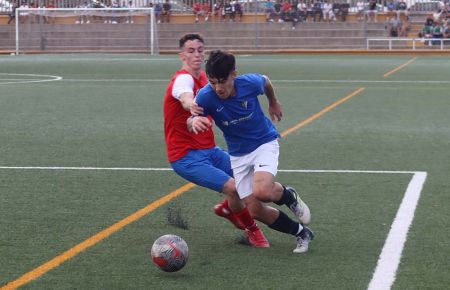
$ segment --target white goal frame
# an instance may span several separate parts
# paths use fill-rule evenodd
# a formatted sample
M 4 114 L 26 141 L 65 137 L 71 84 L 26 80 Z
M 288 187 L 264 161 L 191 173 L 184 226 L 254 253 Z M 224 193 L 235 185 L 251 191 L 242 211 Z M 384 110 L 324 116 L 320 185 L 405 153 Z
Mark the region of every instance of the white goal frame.
M 148 42 L 147 47 L 148 51 L 151 55 L 158 54 L 159 52 L 157 40 L 157 28 L 154 9 L 149 7 L 139 8 L 135 8 L 129 7 L 131 8 L 17 8 L 15 12 L 15 52 L 17 55 L 21 53 L 21 42 L 20 37 L 22 30 L 22 28 L 25 24 L 20 22 L 20 16 L 30 14 L 41 16 L 54 17 L 76 17 L 84 15 L 96 15 L 111 16 L 111 14 L 107 14 L 115 11 L 124 13 L 120 17 L 127 16 L 124 12 L 128 12 L 136 14 L 145 15 L 150 17 L 145 31 L 148 33 Z M 75 50 L 69 52 L 76 52 L 76 48 Z M 61 16 L 65 13 L 68 15 Z M 69 13 L 73 10 L 73 14 Z M 61 24 L 64 25 L 71 25 L 69 24 Z M 42 25 L 38 23 L 35 25 Z M 32 24 L 26 24 L 28 25 L 34 25 Z

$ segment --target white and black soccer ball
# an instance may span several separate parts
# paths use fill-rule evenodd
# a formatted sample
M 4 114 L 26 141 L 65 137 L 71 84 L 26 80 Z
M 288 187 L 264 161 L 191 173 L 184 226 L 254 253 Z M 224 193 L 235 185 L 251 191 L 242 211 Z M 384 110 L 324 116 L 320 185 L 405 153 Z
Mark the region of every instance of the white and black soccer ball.
M 174 272 L 178 271 L 183 268 L 186 264 L 188 260 L 188 247 L 186 242 L 180 237 L 176 235 L 171 234 L 167 234 L 160 237 L 155 241 L 151 249 L 151 255 L 153 263 L 157 266 L 162 270 L 168 272 Z

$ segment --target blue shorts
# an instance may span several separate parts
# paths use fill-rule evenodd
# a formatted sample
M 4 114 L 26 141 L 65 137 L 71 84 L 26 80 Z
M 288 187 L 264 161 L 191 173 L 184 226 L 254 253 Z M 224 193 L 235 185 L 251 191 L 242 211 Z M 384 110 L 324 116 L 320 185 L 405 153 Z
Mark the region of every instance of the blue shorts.
M 231 166 L 229 154 L 218 146 L 210 149 L 192 150 L 184 157 L 170 164 L 176 173 L 185 179 L 200 186 L 208 188 L 218 192 L 222 192 L 225 183 L 233 176 Z

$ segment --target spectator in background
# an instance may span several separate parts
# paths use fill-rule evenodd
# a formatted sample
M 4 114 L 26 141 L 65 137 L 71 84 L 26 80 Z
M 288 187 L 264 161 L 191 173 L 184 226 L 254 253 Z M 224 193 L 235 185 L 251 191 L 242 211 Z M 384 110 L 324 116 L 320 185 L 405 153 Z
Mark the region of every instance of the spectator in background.
M 314 20 L 313 3 L 311 1 L 307 1 L 306 6 L 306 20 L 307 22 L 309 18 L 312 22 Z
M 195 22 L 198 23 L 199 21 L 199 17 L 202 13 L 202 7 L 201 3 L 197 0 L 193 3 L 192 7 L 194 16 L 195 16 Z
M 348 2 L 344 1 L 344 2 L 340 4 L 340 13 L 339 11 L 340 17 L 342 22 L 346 22 L 347 18 L 350 8 L 350 4 Z
M 228 17 L 228 19 L 231 23 L 232 19 L 232 16 L 231 18 L 233 8 L 229 0 L 226 0 L 223 8 L 222 15 L 222 20 L 225 21 Z
M 450 27 L 449 22 L 448 20 L 444 22 L 444 27 L 443 25 L 444 31 L 444 38 L 450 38 Z
M 12 9 L 9 15 L 8 25 L 9 24 L 13 23 L 12 22 L 15 18 L 16 12 L 16 8 L 17 10 L 18 6 L 17 2 L 15 2 L 12 7 Z
M 336 2 L 333 4 L 327 0 L 324 0 L 323 7 L 323 17 L 324 21 L 328 22 L 332 21 L 330 20 L 336 21 L 336 19 L 335 15 L 333 11 L 333 5 L 337 5 L 338 3 Z M 339 9 L 340 8 L 336 9 L 339 10 Z
M 418 34 L 419 37 L 429 39 L 427 38 L 432 38 L 433 34 L 434 26 L 434 22 L 432 18 L 427 18 L 423 28 L 422 29 Z M 427 44 L 431 45 L 431 42 L 429 42 L 425 41 L 425 44 Z
M 313 4 L 313 8 L 314 22 L 321 22 L 323 19 L 323 11 L 322 2 L 319 1 L 321 0 L 316 0 Z
M 238 1 L 235 0 L 231 2 L 232 8 L 232 12 L 231 17 L 233 21 L 237 21 L 236 20 L 240 22 L 242 20 L 243 12 L 241 5 Z
M 376 0 L 370 0 L 367 13 L 368 18 L 367 20 L 371 22 L 377 22 L 377 16 L 378 12 L 377 8 L 377 4 Z
M 222 17 L 223 5 L 223 3 L 221 0 L 217 0 L 213 7 L 213 14 L 214 18 L 219 18 L 219 21 Z
M 47 13 L 44 17 L 44 22 L 48 24 L 54 24 L 55 17 L 48 16 L 54 13 L 52 12 L 47 12 Z M 44 7 L 49 8 L 56 8 L 56 6 L 53 0 L 52 0 L 48 2 L 48 4 Z
M 400 15 L 403 14 L 406 16 L 408 15 L 407 4 L 404 0 L 400 0 L 402 1 L 398 2 L 397 7 L 397 17 L 400 18 Z
M 344 4 L 340 3 L 340 0 L 336 0 L 333 2 L 334 1 L 330 1 L 334 3 L 330 3 L 332 4 L 332 11 L 334 15 L 335 21 L 341 14 L 341 6 Z
M 271 0 L 267 0 L 265 4 L 265 16 L 266 22 L 272 22 L 274 21 L 274 17 L 275 11 L 274 4 Z
M 288 0 L 285 0 L 282 5 L 281 13 L 281 17 L 282 21 L 289 21 L 289 14 L 291 5 Z
M 130 10 L 127 14 L 125 21 L 125 23 L 134 23 L 133 16 L 132 17 L 133 12 L 131 11 Z M 127 8 L 133 8 L 134 6 L 132 0 L 129 0 L 128 3 L 128 5 L 124 0 L 122 6 L 122 7 Z M 153 3 L 149 3 L 149 7 L 152 7 L 153 9 Z M 155 14 L 156 16 L 156 13 Z
M 204 4 L 202 6 L 202 13 L 204 17 L 204 21 L 206 22 L 208 21 L 211 14 L 211 8 L 208 0 L 206 0 Z
M 20 12 L 19 15 L 19 19 L 20 23 L 27 23 L 28 21 L 29 13 L 27 12 Z M 29 8 L 27 1 L 22 1 L 22 2 L 19 8 Z
M 297 5 L 297 10 L 300 23 L 301 22 L 306 22 L 307 20 L 307 6 L 304 0 L 300 0 Z
M 158 24 L 161 23 L 162 17 L 161 18 L 162 12 L 162 7 L 160 3 L 156 3 L 154 6 L 155 17 Z M 153 7 L 153 5 L 154 4 L 150 3 L 150 7 Z
M 121 19 L 118 17 L 113 14 L 115 14 L 113 10 L 112 12 L 113 16 L 110 19 L 109 23 L 116 24 L 120 23 Z M 111 8 L 121 8 L 120 3 L 118 0 L 114 0 L 112 3 Z
M 387 24 L 386 23 L 387 36 L 390 37 L 396 37 L 400 36 L 401 32 L 402 23 L 399 17 L 398 16 L 394 16 L 394 17 L 389 18 Z
M 394 16 L 395 15 L 396 15 L 397 10 L 397 6 L 395 2 L 393 1 L 395 0 L 389 0 L 386 5 L 387 12 L 387 16 L 390 17 Z
M 162 17 L 161 21 L 164 22 L 170 23 L 171 9 L 172 8 L 170 2 L 170 0 L 167 0 L 163 3 L 162 8 Z
M 291 5 L 289 12 L 289 20 L 291 23 L 291 29 L 294 30 L 296 29 L 296 26 L 299 21 L 299 18 L 297 9 L 297 5 L 293 4 L 294 5 Z
M 443 38 L 444 34 L 444 29 L 441 23 L 442 22 L 436 22 L 434 26 L 432 32 L 432 38 L 435 39 L 439 39 Z M 433 40 L 432 43 L 434 45 L 440 45 L 441 43 L 441 41 L 437 40 Z
M 363 21 L 365 16 L 365 4 L 363 0 L 359 0 L 356 5 L 357 11 L 357 18 L 359 21 Z
M 409 16 L 406 16 L 404 21 L 402 21 L 401 29 L 399 37 L 407 37 L 411 27 Z
M 276 18 L 278 22 L 282 22 L 281 15 L 282 9 L 282 5 L 281 0 L 276 0 L 276 3 L 274 5 L 274 14 L 273 19 L 275 20 Z

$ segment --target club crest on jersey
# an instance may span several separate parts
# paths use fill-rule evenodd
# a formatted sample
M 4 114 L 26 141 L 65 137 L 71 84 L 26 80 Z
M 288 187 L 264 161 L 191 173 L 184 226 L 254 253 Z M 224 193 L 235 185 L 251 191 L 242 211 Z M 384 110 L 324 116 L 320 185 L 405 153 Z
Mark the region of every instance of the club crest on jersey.
M 242 101 L 241 103 L 242 107 L 245 107 L 243 108 L 247 109 L 248 101 Z

